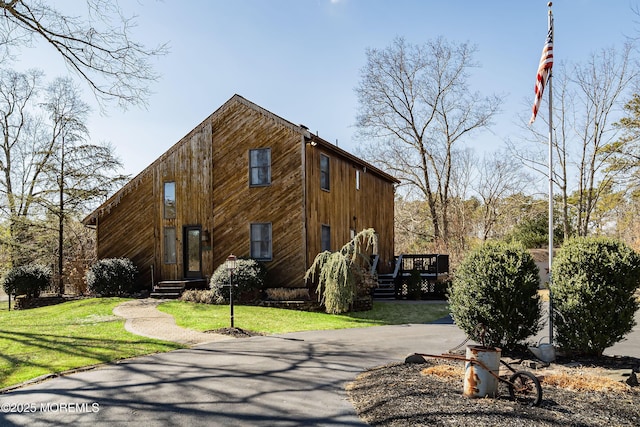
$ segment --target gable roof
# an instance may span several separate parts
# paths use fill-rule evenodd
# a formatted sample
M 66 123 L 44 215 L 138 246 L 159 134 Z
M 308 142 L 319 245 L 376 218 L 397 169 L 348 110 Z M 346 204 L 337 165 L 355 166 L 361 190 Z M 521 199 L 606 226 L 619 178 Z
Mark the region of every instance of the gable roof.
M 122 198 L 138 186 L 144 177 L 153 170 L 154 166 L 177 150 L 190 134 L 198 130 L 224 112 L 233 104 L 239 103 L 259 113 L 272 119 L 279 124 L 300 134 L 310 141 L 335 155 L 346 159 L 360 166 L 368 172 L 373 173 L 392 184 L 400 184 L 399 180 L 365 161 L 329 142 L 309 132 L 307 127 L 303 125 L 297 125 L 265 109 L 237 94 L 233 96 L 165 152 L 91 213 L 81 221 L 86 226 L 96 225 L 98 217 L 110 212 L 111 208 L 117 206 Z

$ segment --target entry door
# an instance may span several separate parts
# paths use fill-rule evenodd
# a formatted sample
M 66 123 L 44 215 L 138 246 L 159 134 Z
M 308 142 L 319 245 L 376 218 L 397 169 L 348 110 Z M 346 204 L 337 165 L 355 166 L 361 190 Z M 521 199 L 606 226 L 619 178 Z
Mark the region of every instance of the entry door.
M 186 226 L 184 229 L 184 244 L 183 248 L 184 274 L 184 278 L 202 278 L 202 261 L 201 238 L 201 226 Z

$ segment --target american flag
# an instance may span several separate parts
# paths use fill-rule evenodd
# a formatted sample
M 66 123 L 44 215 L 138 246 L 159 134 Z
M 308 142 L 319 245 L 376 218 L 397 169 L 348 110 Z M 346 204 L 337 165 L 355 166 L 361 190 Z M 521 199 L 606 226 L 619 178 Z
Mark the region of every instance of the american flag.
M 532 116 L 529 123 L 530 125 L 535 121 L 539 108 L 544 89 L 547 83 L 553 63 L 553 26 L 552 23 L 549 27 L 548 33 L 542 53 L 536 77 L 535 94 L 535 98 L 532 110 Z

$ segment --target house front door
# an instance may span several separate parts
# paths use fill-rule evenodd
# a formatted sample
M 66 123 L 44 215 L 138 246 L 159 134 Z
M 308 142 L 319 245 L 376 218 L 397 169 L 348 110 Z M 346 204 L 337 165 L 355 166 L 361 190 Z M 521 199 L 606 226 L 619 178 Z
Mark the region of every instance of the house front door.
M 183 249 L 184 275 L 185 278 L 202 278 L 202 260 L 201 237 L 201 226 L 184 226 L 184 245 Z

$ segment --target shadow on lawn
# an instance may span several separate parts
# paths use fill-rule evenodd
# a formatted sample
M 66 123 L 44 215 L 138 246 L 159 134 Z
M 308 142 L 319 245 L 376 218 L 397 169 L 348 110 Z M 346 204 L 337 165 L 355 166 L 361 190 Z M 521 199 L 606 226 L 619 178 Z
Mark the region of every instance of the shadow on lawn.
M 0 371 L 1 379 L 0 384 L 23 369 L 35 369 L 39 372 L 38 376 L 58 373 L 77 368 L 84 367 L 139 355 L 140 351 L 135 350 L 141 346 L 153 345 L 151 352 L 160 352 L 173 350 L 185 347 L 174 343 L 164 343 L 142 337 L 115 339 L 101 339 L 40 333 L 35 332 L 29 333 L 0 330 L 0 341 L 10 342 L 8 348 L 0 352 L 0 365 L 6 365 Z M 51 352 L 57 353 L 61 356 L 53 360 L 49 357 L 37 357 L 40 352 L 44 353 Z M 32 349 L 29 353 L 10 351 L 23 345 L 25 349 Z M 69 359 L 76 359 L 77 363 L 64 363 Z

